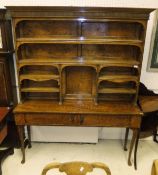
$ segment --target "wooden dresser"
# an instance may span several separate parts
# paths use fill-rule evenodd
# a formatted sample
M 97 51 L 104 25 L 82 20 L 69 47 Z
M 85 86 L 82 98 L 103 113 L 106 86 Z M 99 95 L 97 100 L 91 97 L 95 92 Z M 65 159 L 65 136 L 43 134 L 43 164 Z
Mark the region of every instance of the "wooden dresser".
M 6 10 L 4 9 L 0 9 L 0 106 L 9 106 L 13 105 L 12 91 L 11 86 L 11 80 L 10 75 L 9 62 L 11 61 L 12 57 L 11 46 L 9 40 L 10 42 L 10 35 L 9 33 L 11 28 L 9 23 L 5 18 Z
M 137 99 L 144 46 L 147 22 L 150 13 L 153 9 L 132 9 L 110 8 L 95 8 L 73 7 L 7 7 L 9 13 L 12 19 L 17 65 L 17 72 L 19 84 L 19 90 L 20 102 L 14 110 L 16 123 L 18 127 L 21 140 L 23 158 L 22 162 L 25 163 L 25 155 L 23 137 L 23 130 L 25 125 L 90 126 L 102 127 L 106 126 L 111 127 L 129 127 L 134 129 L 134 135 L 136 135 L 140 125 L 142 113 L 137 104 Z M 130 159 L 133 145 L 135 140 L 132 139 L 128 163 L 131 164 Z
M 11 112 L 13 108 L 17 103 L 16 92 L 15 73 L 13 59 L 13 55 L 14 51 L 13 48 L 12 29 L 11 24 L 11 20 L 7 19 L 7 10 L 5 9 L 0 9 L 0 107 L 9 107 Z M 9 116 L 7 122 L 8 128 L 8 132 L 5 144 L 5 145 L 2 146 L 18 146 L 19 144 L 17 134 L 17 130 L 15 126 L 15 122 L 14 119 L 12 111 L 11 113 L 10 111 Z

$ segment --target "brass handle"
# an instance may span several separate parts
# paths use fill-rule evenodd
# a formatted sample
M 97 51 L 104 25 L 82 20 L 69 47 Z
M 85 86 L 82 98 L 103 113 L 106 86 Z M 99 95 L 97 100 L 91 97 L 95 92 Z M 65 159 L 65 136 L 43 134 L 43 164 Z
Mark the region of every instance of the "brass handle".
M 73 115 L 69 118 L 71 118 L 71 122 L 74 123 L 75 119 L 75 116 Z
M 84 122 L 84 116 L 81 115 L 80 118 L 80 124 L 82 125 Z

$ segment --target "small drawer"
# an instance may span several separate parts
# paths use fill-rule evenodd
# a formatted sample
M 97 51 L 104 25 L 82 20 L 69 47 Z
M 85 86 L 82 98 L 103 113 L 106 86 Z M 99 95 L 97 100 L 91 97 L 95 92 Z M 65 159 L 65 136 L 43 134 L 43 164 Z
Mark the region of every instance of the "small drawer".
M 81 116 L 81 120 L 80 120 L 81 125 L 85 126 L 89 126 L 104 127 L 104 126 L 109 127 L 127 127 L 131 125 L 131 116 L 127 116 L 111 115 L 102 115 L 98 114 L 97 116 L 97 114 L 93 115 L 93 114 L 91 115 L 87 114 L 86 116 L 86 114 Z
M 38 125 L 50 125 L 61 126 L 66 125 L 71 126 L 80 125 L 80 115 L 74 114 L 25 114 L 25 124 Z

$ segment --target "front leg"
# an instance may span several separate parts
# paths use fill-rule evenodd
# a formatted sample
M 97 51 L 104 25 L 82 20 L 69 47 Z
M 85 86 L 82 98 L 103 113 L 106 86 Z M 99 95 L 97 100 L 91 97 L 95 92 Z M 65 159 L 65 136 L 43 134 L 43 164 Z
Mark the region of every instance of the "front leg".
M 28 138 L 28 148 L 31 148 L 32 147 L 31 142 L 31 130 L 29 125 L 27 125 Z
M 139 129 L 136 137 L 135 147 L 134 154 L 134 166 L 137 171 L 137 151 L 139 139 L 140 131 Z
M 132 140 L 131 140 L 129 153 L 128 160 L 128 165 L 131 166 L 132 165 L 131 160 L 131 156 L 132 152 L 135 142 L 136 139 L 138 134 L 138 129 L 133 129 L 133 133 Z
M 21 147 L 22 155 L 22 161 L 21 162 L 22 164 L 25 163 L 25 150 L 24 137 L 24 125 L 18 125 L 17 127 L 20 140 Z

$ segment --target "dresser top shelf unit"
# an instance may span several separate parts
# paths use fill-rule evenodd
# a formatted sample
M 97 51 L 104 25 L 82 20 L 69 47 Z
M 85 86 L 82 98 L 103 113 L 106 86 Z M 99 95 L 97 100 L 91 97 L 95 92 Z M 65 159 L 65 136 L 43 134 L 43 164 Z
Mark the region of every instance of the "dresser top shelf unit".
M 136 105 L 138 92 L 141 68 L 147 23 L 150 13 L 153 9 L 116 8 L 82 7 L 20 7 L 8 6 L 8 14 L 13 18 L 13 26 L 17 64 L 17 68 L 19 80 L 19 92 L 21 102 L 32 100 L 52 99 L 52 102 L 58 102 L 63 105 L 68 101 L 78 100 L 84 103 L 92 102 L 98 104 L 109 101 L 116 102 L 127 102 Z

